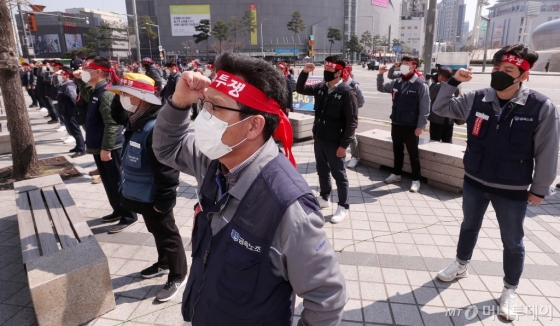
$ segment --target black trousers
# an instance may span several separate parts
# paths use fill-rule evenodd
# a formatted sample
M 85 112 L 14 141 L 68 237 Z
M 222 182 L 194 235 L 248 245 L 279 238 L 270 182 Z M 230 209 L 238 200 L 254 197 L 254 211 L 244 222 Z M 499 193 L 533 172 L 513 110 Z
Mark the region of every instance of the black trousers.
M 430 122 L 430 139 L 436 141 L 440 141 L 444 143 L 452 143 L 453 131 L 453 124 L 441 124 Z
M 59 117 L 57 113 L 53 108 L 52 102 L 49 98 L 43 97 L 38 97 L 37 99 L 39 103 L 39 106 L 42 107 L 46 108 L 48 112 L 48 114 L 51 118 L 52 119 L 58 121 L 59 119 Z
M 31 97 L 32 101 L 32 105 L 37 105 L 38 103 L 37 104 L 37 99 L 35 95 L 35 90 L 33 89 L 27 89 L 27 92 L 30 97 Z
M 120 205 L 120 195 L 118 190 L 121 177 L 121 149 L 111 151 L 111 161 L 101 161 L 100 154 L 93 155 L 97 167 L 110 204 L 113 210 L 113 214 L 121 217 L 119 224 L 128 224 L 137 221 L 137 214 L 126 209 Z
M 394 161 L 394 165 L 393 174 L 401 176 L 404 163 L 404 147 L 406 146 L 410 159 L 412 174 L 412 180 L 417 181 L 420 179 L 421 171 L 419 156 L 418 145 L 419 138 L 414 134 L 416 127 L 396 125 L 392 123 L 391 131 L 391 135 L 393 143 Z
M 332 191 L 331 174 L 335 181 L 337 186 L 338 198 L 338 205 L 349 209 L 349 200 L 348 196 L 349 190 L 349 184 L 346 172 L 345 161 L 345 157 L 340 158 L 336 156 L 337 147 L 321 144 L 314 142 L 314 149 L 316 161 L 316 166 L 320 187 L 320 196 L 327 201 Z
M 150 214 L 146 213 L 143 214 L 144 219 L 147 229 L 154 237 L 158 254 L 158 266 L 168 266 L 170 271 L 168 278 L 168 282 L 175 282 L 183 280 L 186 276 L 188 271 L 185 250 L 179 230 L 175 222 L 172 208 L 168 213 L 160 213 L 154 212 Z
M 66 121 L 66 127 L 70 135 L 75 138 L 76 142 L 76 144 L 75 149 L 80 152 L 84 152 L 85 150 L 85 145 L 84 138 L 79 125 L 77 123 L 75 114 L 65 114 L 64 120 Z

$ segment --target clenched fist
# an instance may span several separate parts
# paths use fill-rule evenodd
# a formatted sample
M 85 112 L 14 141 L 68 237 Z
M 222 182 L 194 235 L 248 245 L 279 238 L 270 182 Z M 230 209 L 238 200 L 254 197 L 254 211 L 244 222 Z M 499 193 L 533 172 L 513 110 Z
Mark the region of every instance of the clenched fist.
M 80 79 L 81 81 L 82 77 L 82 70 L 81 69 L 73 71 L 73 74 L 76 79 Z
M 315 70 L 315 65 L 312 63 L 308 63 L 304 65 L 303 72 L 307 73 L 311 72 Z
M 460 82 L 467 82 L 471 80 L 472 78 L 472 72 L 468 70 L 462 68 L 458 70 L 457 71 L 454 76 L 454 79 Z
M 197 102 L 199 98 L 202 98 L 205 90 L 211 83 L 210 79 L 197 72 L 187 71 L 182 73 L 177 83 L 175 92 L 172 97 L 171 101 L 173 105 L 180 108 L 184 108 L 192 104 Z
M 388 69 L 386 65 L 382 65 L 384 66 L 380 66 L 379 69 L 379 74 L 383 75 L 384 73 L 388 71 Z

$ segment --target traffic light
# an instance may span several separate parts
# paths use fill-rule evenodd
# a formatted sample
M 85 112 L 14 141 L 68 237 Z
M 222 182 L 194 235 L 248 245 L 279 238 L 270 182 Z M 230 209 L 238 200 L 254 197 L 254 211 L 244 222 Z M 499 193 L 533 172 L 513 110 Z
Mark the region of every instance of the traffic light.
M 37 30 L 36 18 L 34 14 L 27 14 L 27 18 L 28 30 L 30 32 L 37 32 L 38 28 Z

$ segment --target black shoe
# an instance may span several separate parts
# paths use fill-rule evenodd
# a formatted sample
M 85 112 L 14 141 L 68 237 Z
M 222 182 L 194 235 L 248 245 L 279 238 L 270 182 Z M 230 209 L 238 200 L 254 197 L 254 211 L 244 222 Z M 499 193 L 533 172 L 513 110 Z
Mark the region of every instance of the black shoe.
M 116 215 L 114 213 L 107 215 L 101 218 L 103 223 L 108 223 L 120 220 L 121 218 L 121 216 Z
M 47 119 L 51 118 L 50 115 L 43 116 L 45 117 L 43 118 Z
M 79 150 L 75 148 L 74 148 L 70 150 L 69 149 L 69 153 L 74 153 L 79 152 Z
M 118 224 L 113 227 L 109 229 L 109 233 L 112 234 L 121 232 L 134 225 L 139 221 L 134 221 L 134 222 L 127 224 Z
M 555 186 L 558 188 L 560 188 L 560 183 L 559 183 Z
M 36 104 L 32 104 L 28 107 L 31 108 L 38 107 L 38 105 Z
M 156 296 L 156 299 L 161 302 L 166 302 L 172 299 L 179 291 L 179 289 L 185 285 L 187 281 L 187 277 L 185 277 L 182 281 L 172 282 L 167 282 L 162 290 L 160 290 Z
M 80 151 L 76 151 L 78 152 L 74 152 L 76 153 L 70 156 L 71 158 L 75 158 L 80 157 L 86 155 L 86 152 Z
M 57 120 L 52 119 L 47 122 L 49 124 L 56 124 L 60 122 Z
M 169 268 L 164 266 L 164 268 L 160 267 L 158 263 L 156 263 L 151 266 L 141 271 L 141 275 L 142 277 L 147 279 L 155 277 L 160 275 L 169 274 Z

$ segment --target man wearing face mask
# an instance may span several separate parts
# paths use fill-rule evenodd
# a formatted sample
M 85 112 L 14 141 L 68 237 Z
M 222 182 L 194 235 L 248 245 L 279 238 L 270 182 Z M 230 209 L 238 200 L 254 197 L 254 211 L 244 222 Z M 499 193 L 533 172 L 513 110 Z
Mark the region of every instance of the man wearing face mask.
M 430 140 L 446 143 L 452 143 L 454 120 L 440 116 L 431 111 L 428 119 L 430 122 Z M 442 84 L 447 82 L 453 75 L 453 71 L 449 68 L 439 68 L 437 76 L 438 82 L 431 85 L 429 89 L 431 103 L 436 99 Z M 460 89 L 457 88 L 453 96 L 460 96 Z
M 176 86 L 177 82 L 180 77 L 180 74 L 177 65 L 171 62 L 165 64 L 165 69 L 166 73 L 168 76 L 166 85 L 162 91 L 161 95 L 164 101 L 175 93 Z
M 117 123 L 125 126 L 124 142 L 122 160 L 122 178 L 120 186 L 120 201 L 122 206 L 143 216 L 148 231 L 153 234 L 158 254 L 158 262 L 140 272 L 143 278 L 151 278 L 161 275 L 168 274 L 168 278 L 164 288 L 157 293 L 156 298 L 159 302 L 170 301 L 186 283 L 187 265 L 185 252 L 181 236 L 175 222 L 173 211 L 177 195 L 176 190 L 179 183 L 179 171 L 162 164 L 156 159 L 152 147 L 152 135 L 156 117 L 161 107 L 161 101 L 157 96 L 155 90 L 155 82 L 150 78 L 142 74 L 126 73 L 119 85 L 112 85 L 107 91 L 119 94 L 113 104 L 112 116 Z
M 115 94 L 107 91 L 109 77 L 112 85 L 118 84 L 119 80 L 108 59 L 103 57 L 96 57 L 90 62 L 86 61 L 81 72 L 75 74 L 80 91 L 89 94 L 85 84 L 92 87 L 91 97 L 88 106 L 86 122 L 86 139 L 87 153 L 93 155 L 97 167 L 110 204 L 113 210 L 111 214 L 102 217 L 102 221 L 107 223 L 119 220 L 119 224 L 109 229 L 109 233 L 118 233 L 137 223 L 137 214 L 120 206 L 118 189 L 121 178 L 121 151 L 123 139 L 122 132 L 123 128 L 116 123 L 111 115 L 111 105 Z
M 524 82 L 529 80 L 530 70 L 538 59 L 538 54 L 531 51 L 521 43 L 501 48 L 494 56 L 490 87 L 470 92 L 458 97 L 452 96 L 460 82 L 469 82 L 472 78 L 472 72 L 461 68 L 447 83 L 443 83 L 432 109 L 437 114 L 448 118 L 466 120 L 468 143 L 464 158 L 465 173 L 463 191 L 463 208 L 464 218 L 461 226 L 455 262 L 437 274 L 441 281 L 450 281 L 468 276 L 467 265 L 471 258 L 489 202 L 494 206 L 504 248 L 503 254 L 504 284 L 500 306 L 500 315 L 509 320 L 514 320 L 520 307 L 516 307 L 516 291 L 523 269 L 525 252 L 523 242 L 524 232 L 523 225 L 528 203 L 539 206 L 546 195 L 551 195 L 551 185 L 555 180 L 558 161 L 559 141 L 559 117 L 556 107 L 546 96 L 528 88 Z
M 156 66 L 154 61 L 150 58 L 148 57 L 144 57 L 146 58 L 142 59 L 142 64 L 144 68 L 146 76 L 147 76 L 154 80 L 156 84 L 156 87 L 158 94 L 161 93 L 162 87 L 162 75 L 161 73 Z
M 347 298 L 344 281 L 331 245 L 323 228 L 324 220 L 312 191 L 294 166 L 296 161 L 291 152 L 293 138 L 289 120 L 282 111 L 286 104 L 288 94 L 283 76 L 277 73 L 273 66 L 263 60 L 229 53 L 225 53 L 216 60 L 217 77 L 211 84 L 208 78 L 194 72 L 183 72 L 177 86 L 177 91 L 158 115 L 153 137 L 153 149 L 158 159 L 163 163 L 195 177 L 198 185 L 192 240 L 192 264 L 183 298 L 182 313 L 185 321 L 191 321 L 193 326 L 214 325 L 289 325 L 293 319 L 294 299 L 295 293 L 304 298 L 304 308 L 298 325 L 339 325 Z M 194 134 L 189 132 L 189 107 L 195 101 L 199 102 L 200 112 L 195 122 Z M 281 140 L 286 154 L 280 153 L 273 137 Z
M 313 129 L 314 147 L 316 166 L 320 184 L 320 195 L 318 199 L 321 208 L 327 208 L 331 205 L 329 199 L 332 190 L 331 173 L 336 182 L 338 195 L 338 208 L 330 220 L 333 224 L 342 222 L 346 216 L 349 209 L 349 184 L 347 176 L 345 163 L 346 157 L 346 150 L 352 141 L 358 122 L 358 104 L 356 92 L 342 79 L 346 63 L 340 56 L 330 56 L 325 59 L 324 82 L 313 85 L 305 85 L 309 74 L 316 68 L 313 63 L 307 63 L 299 76 L 296 87 L 297 93 L 315 97 L 315 119 Z
M 76 146 L 68 152 L 75 153 L 70 157 L 74 158 L 82 156 L 86 154 L 85 149 L 85 142 L 80 127 L 77 122 L 76 117 L 76 103 L 78 95 L 77 90 L 77 86 L 74 82 L 73 71 L 69 68 L 63 68 L 57 76 L 59 83 L 57 98 L 58 100 L 58 110 L 64 115 L 64 119 L 68 128 L 69 133 L 75 140 Z
M 400 77 L 392 81 L 384 83 L 384 73 L 387 72 L 387 66 L 380 66 L 379 73 L 377 79 L 377 88 L 379 92 L 386 93 L 391 93 L 393 101 L 391 119 L 391 135 L 393 144 L 394 160 L 393 173 L 384 181 L 387 183 L 401 182 L 401 176 L 404 163 L 404 147 L 406 146 L 409 155 L 412 172 L 412 183 L 410 188 L 410 192 L 418 192 L 420 188 L 420 183 L 421 169 L 418 148 L 419 137 L 427 123 L 427 118 L 430 112 L 430 103 L 428 87 L 421 77 L 421 73 L 417 71 L 418 57 L 405 55 L 401 58 L 400 69 L 401 74 Z

